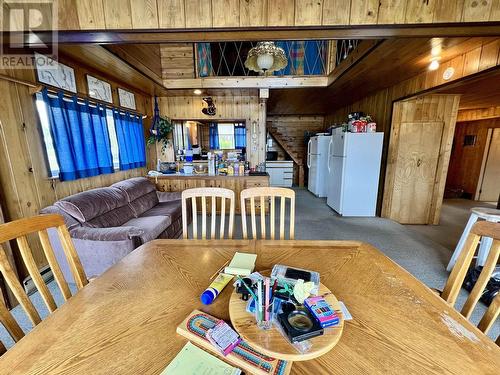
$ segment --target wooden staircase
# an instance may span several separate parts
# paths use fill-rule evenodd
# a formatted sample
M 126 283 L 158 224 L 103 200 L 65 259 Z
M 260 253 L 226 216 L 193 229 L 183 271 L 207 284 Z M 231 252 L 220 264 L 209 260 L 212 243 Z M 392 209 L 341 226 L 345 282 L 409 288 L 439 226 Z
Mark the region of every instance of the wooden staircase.
M 303 152 L 299 152 L 296 148 L 296 140 L 289 136 L 283 133 L 276 127 L 272 126 L 268 126 L 267 130 L 274 139 L 283 149 L 290 157 L 297 166 L 298 170 L 298 182 L 300 187 L 304 187 L 304 167 Z

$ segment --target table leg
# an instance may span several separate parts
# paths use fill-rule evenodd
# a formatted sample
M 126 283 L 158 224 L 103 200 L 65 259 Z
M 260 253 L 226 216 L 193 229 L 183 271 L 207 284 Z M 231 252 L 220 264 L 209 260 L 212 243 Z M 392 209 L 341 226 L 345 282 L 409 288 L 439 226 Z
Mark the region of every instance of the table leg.
M 455 264 L 463 248 L 463 247 L 472 227 L 478 219 L 478 215 L 472 212 L 462 234 L 454 251 L 447 267 L 447 271 L 451 271 L 451 270 Z

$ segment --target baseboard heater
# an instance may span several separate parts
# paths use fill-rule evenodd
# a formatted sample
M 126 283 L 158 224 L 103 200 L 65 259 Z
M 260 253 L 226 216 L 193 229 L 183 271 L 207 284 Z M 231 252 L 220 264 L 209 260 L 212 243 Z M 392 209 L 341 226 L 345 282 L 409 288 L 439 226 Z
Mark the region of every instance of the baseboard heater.
M 52 270 L 51 270 L 49 265 L 45 266 L 39 270 L 42 278 L 43 279 L 45 284 L 46 284 L 53 280 L 54 278 Z M 36 291 L 37 291 L 37 289 L 30 275 L 23 280 L 23 286 L 27 294 L 30 295 Z

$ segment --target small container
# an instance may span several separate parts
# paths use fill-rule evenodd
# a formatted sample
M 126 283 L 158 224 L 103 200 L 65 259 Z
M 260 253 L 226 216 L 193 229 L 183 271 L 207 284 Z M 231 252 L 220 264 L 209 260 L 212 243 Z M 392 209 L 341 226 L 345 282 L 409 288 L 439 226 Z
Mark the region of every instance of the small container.
M 369 122 L 367 125 L 366 131 L 369 133 L 373 133 L 377 131 L 376 130 L 377 124 L 374 122 Z
M 188 175 L 192 175 L 193 173 L 193 164 L 191 163 L 184 163 L 183 168 L 183 170 L 184 174 Z
M 269 320 L 264 320 L 264 309 L 261 311 L 259 311 L 256 305 L 254 313 L 258 328 L 265 330 L 272 328 L 272 324 L 275 317 L 275 312 L 274 314 L 273 307 L 274 309 L 273 303 L 269 303 Z

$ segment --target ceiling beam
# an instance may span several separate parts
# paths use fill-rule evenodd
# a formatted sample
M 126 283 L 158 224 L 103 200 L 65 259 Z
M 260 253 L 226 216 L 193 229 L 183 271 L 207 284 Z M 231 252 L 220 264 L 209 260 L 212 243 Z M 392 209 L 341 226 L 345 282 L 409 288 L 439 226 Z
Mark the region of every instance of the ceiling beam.
M 181 89 L 194 89 L 198 88 L 211 89 L 252 88 L 292 88 L 315 87 L 326 87 L 328 83 L 328 76 L 316 76 L 296 77 L 286 76 L 284 77 L 272 76 L 270 77 L 214 77 L 187 79 L 164 79 L 163 84 L 168 90 Z
M 138 30 L 75 31 L 58 31 L 58 44 L 84 44 L 151 43 L 194 42 L 238 41 L 256 41 L 269 39 L 277 40 L 338 39 L 373 39 L 429 37 L 495 36 L 500 34 L 500 22 L 494 22 L 478 23 L 445 24 L 378 25 L 334 26 L 288 27 L 268 27 L 203 29 L 158 29 L 150 31 Z M 24 39 L 27 46 L 44 46 L 39 43 L 52 44 L 53 33 L 51 31 L 34 33 L 24 32 Z M 4 42 L 8 43 L 11 37 L 19 37 L 19 32 L 3 33 Z

